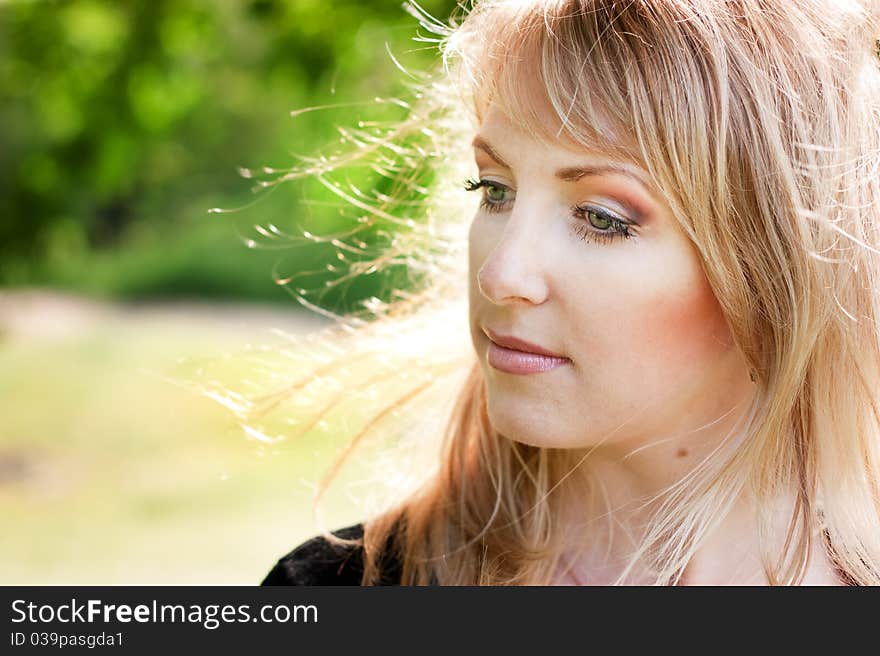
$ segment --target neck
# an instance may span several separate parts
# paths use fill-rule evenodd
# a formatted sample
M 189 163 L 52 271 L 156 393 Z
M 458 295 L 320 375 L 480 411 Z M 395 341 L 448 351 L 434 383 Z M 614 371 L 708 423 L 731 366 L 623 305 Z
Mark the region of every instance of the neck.
M 628 568 L 647 531 L 650 522 L 673 487 L 694 472 L 701 462 L 716 459 L 725 447 L 735 448 L 742 438 L 741 428 L 745 409 L 741 407 L 739 412 L 727 412 L 722 418 L 697 430 L 681 431 L 638 448 L 624 445 L 589 450 L 579 470 L 589 485 L 594 502 L 587 507 L 582 503 L 568 503 L 563 513 L 571 530 L 566 541 L 570 546 L 562 560 L 560 582 L 569 585 L 592 584 L 606 585 L 618 582 L 647 585 L 657 581 L 657 574 L 648 569 L 647 563 Z M 762 558 L 762 550 L 777 558 L 782 554 L 795 505 L 794 491 L 768 502 L 761 502 L 745 494 L 737 495 L 720 518 L 699 541 L 677 582 L 684 585 L 761 585 L 769 583 Z M 835 570 L 827 555 L 819 531 L 814 531 L 804 584 L 840 584 Z M 763 550 L 758 516 L 769 512 L 771 525 Z

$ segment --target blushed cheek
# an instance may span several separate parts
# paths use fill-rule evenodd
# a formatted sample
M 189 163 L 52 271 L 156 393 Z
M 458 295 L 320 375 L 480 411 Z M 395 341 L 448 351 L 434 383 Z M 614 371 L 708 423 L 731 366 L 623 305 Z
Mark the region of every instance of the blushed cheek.
M 730 333 L 721 308 L 698 262 L 690 262 L 676 283 L 661 289 L 656 289 L 652 299 L 645 299 L 647 315 L 644 320 L 652 342 L 669 366 L 675 369 L 700 369 L 717 365 L 719 359 L 733 347 Z
M 719 355 L 730 348 L 730 339 L 721 308 L 709 287 L 698 290 L 689 297 L 674 299 L 657 304 L 655 324 L 662 333 L 658 336 L 664 342 L 673 346 L 681 358 L 693 358 L 700 361 Z
M 602 318 L 603 330 L 592 333 L 592 344 L 584 343 L 584 354 L 605 353 L 603 369 L 609 383 L 630 388 L 634 385 L 650 395 L 655 387 L 666 388 L 686 379 L 702 378 L 701 373 L 718 365 L 733 346 L 722 310 L 702 269 L 698 254 L 683 235 L 680 239 L 672 237 L 647 244 L 638 257 L 629 259 L 624 266 L 605 266 L 605 282 L 592 293 L 591 311 Z M 626 271 L 610 280 L 608 271 Z

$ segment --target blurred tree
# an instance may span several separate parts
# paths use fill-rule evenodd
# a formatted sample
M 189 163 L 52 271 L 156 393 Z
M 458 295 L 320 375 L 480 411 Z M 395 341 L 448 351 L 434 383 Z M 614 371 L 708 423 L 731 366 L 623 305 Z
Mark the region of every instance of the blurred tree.
M 316 112 L 291 119 L 288 110 L 331 102 L 362 101 L 400 89 L 401 79 L 382 46 L 387 41 L 394 53 L 406 53 L 410 64 L 423 69 L 436 62 L 437 53 L 411 41 L 417 26 L 396 1 L 236 0 L 208 3 L 195 0 L 63 1 L 12 1 L 0 2 L 0 284 L 55 283 L 89 291 L 132 296 L 175 293 L 285 298 L 270 280 L 271 253 L 248 253 L 230 230 L 231 222 L 204 214 L 212 206 L 233 206 L 251 201 L 249 185 L 234 173 L 241 166 L 290 165 L 292 152 L 308 153 L 335 137 L 333 121 L 345 114 Z M 266 211 L 290 211 L 298 197 L 280 191 Z M 456 4 L 453 0 L 420 2 L 433 15 L 446 17 Z

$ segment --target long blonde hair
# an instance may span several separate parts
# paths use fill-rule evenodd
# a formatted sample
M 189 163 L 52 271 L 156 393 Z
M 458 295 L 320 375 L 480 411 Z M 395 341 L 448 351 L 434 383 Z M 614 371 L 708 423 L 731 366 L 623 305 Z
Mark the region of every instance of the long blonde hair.
M 794 487 L 797 496 L 782 549 L 764 553 L 764 572 L 773 585 L 802 582 L 817 535 L 844 579 L 855 584 L 880 584 L 880 46 L 879 4 L 841 0 L 550 0 L 497 2 L 486 0 L 446 25 L 413 8 L 443 50 L 444 76 L 421 81 L 409 119 L 392 131 L 358 135 L 359 156 L 378 153 L 411 191 L 415 177 L 387 162 L 389 152 L 403 162 L 419 148 L 443 180 L 458 173 L 468 126 L 460 121 L 462 103 L 477 122 L 490 102 L 498 103 L 542 139 L 560 139 L 639 161 L 702 256 L 704 270 L 755 377 L 757 390 L 742 442 L 719 452 L 665 492 L 631 564 L 648 563 L 659 584 L 675 584 L 701 541 L 743 494 L 754 495 L 761 508 Z M 544 584 L 552 582 L 565 546 L 560 508 L 601 502 L 587 481 L 567 475 L 584 460 L 585 451 L 538 448 L 507 440 L 488 423 L 481 369 L 450 321 L 467 328 L 462 311 L 462 209 L 436 188 L 414 229 L 389 249 L 391 260 L 407 251 L 426 274 L 414 291 L 395 302 L 372 305 L 373 320 L 350 321 L 332 334 L 349 363 L 356 353 L 381 353 L 389 369 L 411 376 L 373 407 L 356 439 L 382 425 L 382 419 L 406 406 L 418 407 L 427 389 L 455 390 L 442 433 L 422 423 L 414 439 L 435 465 L 366 523 L 364 584 L 376 583 L 385 557 L 400 558 L 404 584 Z M 418 342 L 391 367 L 389 343 L 404 334 L 444 340 L 441 344 Z M 342 380 L 333 357 L 279 394 L 299 393 L 317 375 Z M 537 115 L 539 103 L 552 107 L 564 127 L 551 135 Z M 374 368 L 358 382 L 335 388 L 336 400 L 376 382 Z M 394 211 L 373 206 L 370 220 L 394 221 Z M 242 409 L 243 418 L 265 407 L 257 403 Z M 769 536 L 771 516 L 760 517 Z M 405 141 L 416 133 L 429 143 Z M 543 98 L 532 93 L 537 80 Z

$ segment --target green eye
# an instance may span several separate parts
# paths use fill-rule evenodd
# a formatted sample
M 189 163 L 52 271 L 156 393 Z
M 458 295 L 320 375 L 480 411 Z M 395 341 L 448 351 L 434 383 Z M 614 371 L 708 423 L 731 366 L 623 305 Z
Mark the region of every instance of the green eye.
M 488 180 L 477 180 L 469 179 L 465 181 L 464 189 L 467 191 L 473 191 L 482 190 L 480 206 L 483 210 L 490 212 L 501 212 L 506 211 L 515 198 L 515 190 L 500 183 L 494 183 Z
M 597 241 L 601 243 L 609 243 L 618 237 L 629 238 L 636 234 L 630 228 L 636 224 L 626 219 L 615 216 L 605 210 L 588 206 L 573 206 L 572 211 L 573 216 L 578 220 L 574 226 L 576 235 L 587 241 Z
M 608 230 L 613 224 L 612 220 L 593 211 L 588 211 L 587 216 L 591 224 L 598 229 L 603 230 Z
M 488 199 L 494 202 L 503 202 L 505 199 L 506 190 L 502 187 L 497 186 L 493 185 L 487 185 L 486 190 L 486 195 Z

